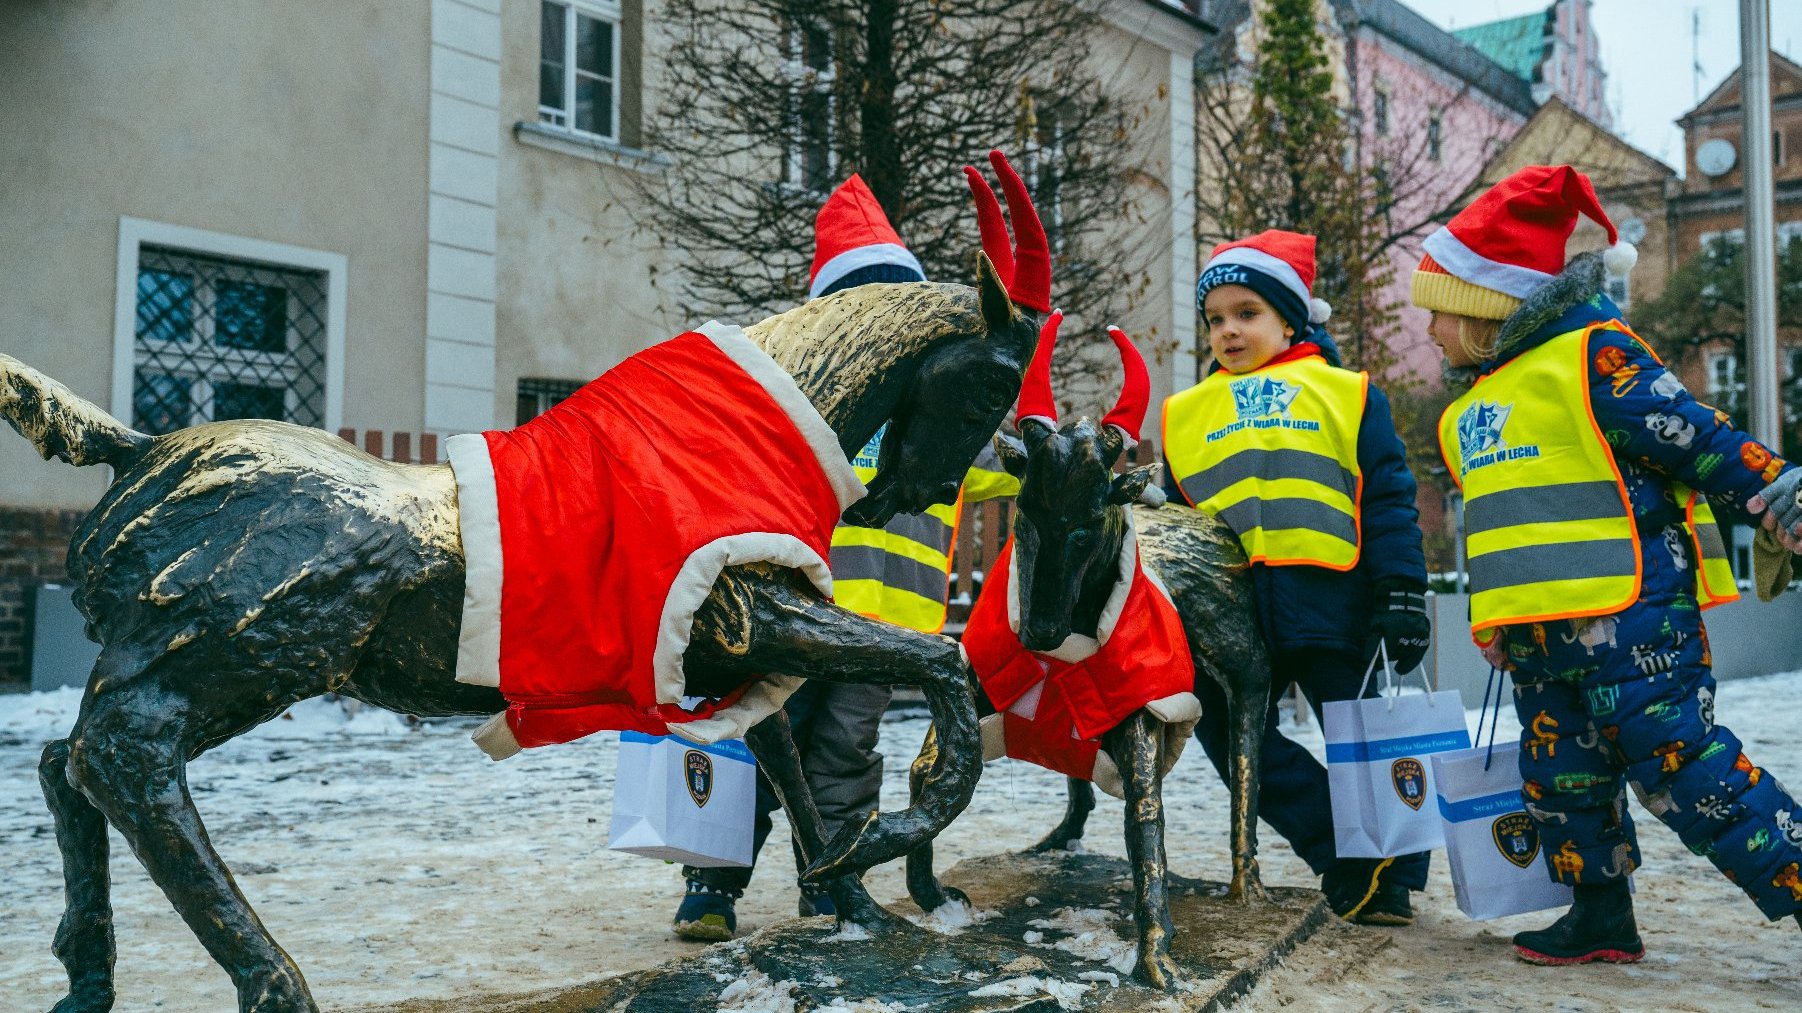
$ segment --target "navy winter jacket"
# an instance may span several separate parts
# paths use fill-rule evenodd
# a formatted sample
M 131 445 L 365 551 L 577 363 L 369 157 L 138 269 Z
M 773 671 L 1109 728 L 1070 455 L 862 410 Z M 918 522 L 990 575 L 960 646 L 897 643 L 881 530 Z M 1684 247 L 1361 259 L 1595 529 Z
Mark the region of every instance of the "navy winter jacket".
M 1373 382 L 1368 388 L 1356 451 L 1363 482 L 1361 501 L 1361 551 L 1355 568 L 1342 572 L 1309 565 L 1270 566 L 1260 563 L 1250 566 L 1262 633 L 1273 652 L 1301 648 L 1333 648 L 1361 653 L 1371 626 L 1372 582 L 1383 581 L 1424 591 L 1427 583 L 1416 501 L 1416 483 L 1406 464 L 1406 450 L 1395 429 L 1387 396 Z M 1318 326 L 1303 339 L 1319 344 L 1329 363 L 1340 363 L 1337 345 Z M 1164 462 L 1164 489 L 1173 503 L 1186 503 L 1166 456 Z

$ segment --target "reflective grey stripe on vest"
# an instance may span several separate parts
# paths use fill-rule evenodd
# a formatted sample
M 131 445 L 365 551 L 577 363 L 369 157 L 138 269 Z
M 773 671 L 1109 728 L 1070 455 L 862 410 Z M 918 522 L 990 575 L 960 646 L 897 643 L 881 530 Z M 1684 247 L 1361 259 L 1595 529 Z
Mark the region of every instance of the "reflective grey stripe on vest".
M 904 590 L 928 599 L 942 603 L 946 601 L 948 581 L 946 573 L 929 565 L 870 546 L 835 546 L 831 548 L 829 564 L 835 580 L 876 580 L 888 587 Z
M 1611 481 L 1585 481 L 1550 485 L 1508 488 L 1469 499 L 1465 506 L 1465 523 L 1467 536 L 1506 527 L 1532 523 L 1581 521 L 1624 517 L 1628 515 L 1617 485 Z
M 941 553 L 948 553 L 952 544 L 953 527 L 937 517 L 924 513 L 920 514 L 897 514 L 881 530 L 891 535 L 895 535 L 929 547 Z
M 1290 529 L 1309 529 L 1354 545 L 1358 543 L 1357 529 L 1352 516 L 1325 503 L 1302 498 L 1252 499 L 1239 502 L 1219 512 L 1218 516 L 1237 534 L 1241 535 L 1260 527 L 1267 531 Z
M 1608 539 L 1520 546 L 1472 556 L 1469 560 L 1472 591 L 1476 593 L 1531 583 L 1599 578 L 1632 577 L 1636 571 L 1637 560 L 1632 539 Z M 1560 603 L 1547 601 L 1547 611 L 1557 611 Z
M 1704 558 L 1711 560 L 1723 560 L 1729 558 L 1717 523 L 1698 521 L 1695 525 L 1696 536 Z
M 1331 457 L 1298 449 L 1263 449 L 1253 448 L 1237 452 L 1210 468 L 1180 480 L 1181 487 L 1192 503 L 1201 504 L 1236 483 L 1249 478 L 1269 480 L 1287 478 L 1308 480 L 1342 492 L 1349 498 L 1354 498 L 1356 490 L 1356 476 Z

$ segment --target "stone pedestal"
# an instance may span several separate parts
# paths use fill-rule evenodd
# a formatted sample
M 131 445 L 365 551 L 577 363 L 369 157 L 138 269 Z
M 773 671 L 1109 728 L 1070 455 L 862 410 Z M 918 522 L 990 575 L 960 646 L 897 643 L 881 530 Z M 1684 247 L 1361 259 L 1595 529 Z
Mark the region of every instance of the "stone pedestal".
M 1273 887 L 1268 903 L 1245 906 L 1224 901 L 1225 885 L 1171 876 L 1171 909 L 1177 932 L 1171 954 L 1184 979 L 1182 989 L 1166 995 L 1137 985 L 1130 977 L 1133 948 L 1130 871 L 1120 858 L 1079 854 L 1007 855 L 966 860 L 942 876 L 945 884 L 963 889 L 974 902 L 979 921 L 942 932 L 923 929 L 879 939 L 838 932 L 827 918 L 797 919 L 770 926 L 747 938 L 697 951 L 693 958 L 579 987 L 516 996 L 413 1002 L 383 1008 L 394 1013 L 699 1013 L 720 1008 L 783 1009 L 847 1008 L 868 1013 L 1053 1013 L 1070 1010 L 1122 1013 L 1151 1010 L 1190 1013 L 1218 1009 L 1249 989 L 1264 971 L 1331 917 L 1323 897 L 1316 891 Z M 893 910 L 919 916 L 910 904 L 898 904 Z

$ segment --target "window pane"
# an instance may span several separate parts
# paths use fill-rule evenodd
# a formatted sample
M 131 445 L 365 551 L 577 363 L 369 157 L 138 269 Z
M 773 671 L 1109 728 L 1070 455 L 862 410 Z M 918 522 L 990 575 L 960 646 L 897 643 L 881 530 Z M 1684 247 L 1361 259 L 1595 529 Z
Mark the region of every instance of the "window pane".
M 215 342 L 218 346 L 260 352 L 280 353 L 286 350 L 287 289 L 277 286 L 221 280 L 216 284 L 215 327 Z
M 217 421 L 235 419 L 284 419 L 284 392 L 281 388 L 216 381 L 213 385 L 213 405 L 212 420 Z
M 613 24 L 578 14 L 576 18 L 577 26 L 576 51 L 576 65 L 579 70 L 609 78 L 613 77 Z
M 185 341 L 191 338 L 193 331 L 193 316 L 192 303 L 194 280 L 191 274 L 145 268 L 139 268 L 137 285 L 136 335 L 141 340 L 164 341 Z
M 540 106 L 561 110 L 566 109 L 564 91 L 565 21 L 566 5 L 546 1 L 541 4 L 541 33 Z
M 802 154 L 803 185 L 810 190 L 823 192 L 831 188 L 831 106 L 829 96 L 818 92 L 803 93 L 801 104 Z
M 577 129 L 608 137 L 613 136 L 612 111 L 612 84 L 606 80 L 579 75 L 576 81 L 576 101 L 575 124 Z
M 135 376 L 133 400 L 133 428 L 151 435 L 164 435 L 190 425 L 191 405 L 191 379 L 161 374 L 148 374 L 140 372 Z

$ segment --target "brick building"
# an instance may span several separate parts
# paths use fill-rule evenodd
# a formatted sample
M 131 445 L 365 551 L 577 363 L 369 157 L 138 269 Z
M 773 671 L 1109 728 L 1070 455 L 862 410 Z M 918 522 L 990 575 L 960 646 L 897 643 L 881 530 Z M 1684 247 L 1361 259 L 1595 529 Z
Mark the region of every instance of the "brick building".
M 1739 68 L 1678 121 L 1684 131 L 1686 172 L 1680 189 L 1668 203 L 1672 263 L 1679 266 L 1697 256 L 1710 243 L 1743 241 L 1745 214 L 1743 192 L 1743 134 Z M 1774 52 L 1770 57 L 1776 237 L 1782 242 L 1802 236 L 1802 67 Z M 1743 365 L 1734 349 L 1724 343 L 1688 357 L 1677 366 L 1685 383 L 1714 404 L 1737 404 L 1744 391 Z M 1780 330 L 1780 365 L 1789 381 L 1802 366 L 1802 335 L 1789 328 Z

